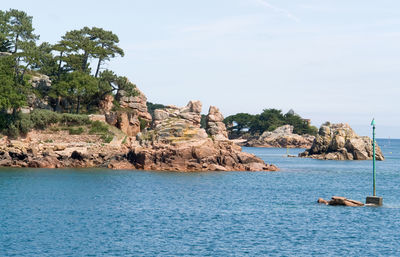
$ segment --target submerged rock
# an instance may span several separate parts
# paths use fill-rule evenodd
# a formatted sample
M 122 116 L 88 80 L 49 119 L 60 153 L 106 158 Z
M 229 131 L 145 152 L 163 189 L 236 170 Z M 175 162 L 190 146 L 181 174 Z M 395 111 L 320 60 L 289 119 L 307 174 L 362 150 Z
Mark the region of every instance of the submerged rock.
M 336 124 L 322 125 L 319 130 L 319 133 L 314 140 L 311 148 L 299 154 L 300 157 L 304 157 L 317 159 L 336 160 L 371 160 L 373 155 L 372 139 L 366 136 L 358 136 L 349 125 L 340 123 L 341 124 Z M 384 157 L 378 145 L 376 143 L 376 160 L 384 160 Z

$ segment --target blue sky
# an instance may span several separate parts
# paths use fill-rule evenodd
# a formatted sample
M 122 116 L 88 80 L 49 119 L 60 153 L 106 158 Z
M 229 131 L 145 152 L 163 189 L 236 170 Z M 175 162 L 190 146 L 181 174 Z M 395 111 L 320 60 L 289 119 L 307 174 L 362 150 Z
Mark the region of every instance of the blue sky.
M 204 113 L 210 104 L 218 106 L 225 116 L 239 112 L 258 113 L 267 108 L 281 109 L 285 112 L 292 108 L 303 117 L 312 119 L 312 123 L 317 126 L 326 121 L 349 123 L 360 135 L 369 135 L 372 116 L 377 120 L 377 137 L 400 138 L 400 89 L 398 85 L 400 81 L 400 1 L 384 0 L 379 1 L 365 0 L 210 0 L 194 1 L 190 0 L 104 1 L 23 1 L 3 2 L 2 9 L 17 8 L 34 17 L 33 24 L 42 41 L 54 43 L 67 31 L 85 26 L 95 26 L 111 30 L 120 37 L 120 45 L 125 51 L 125 57 L 113 60 L 106 65 L 118 74 L 125 75 L 143 91 L 151 102 L 167 104 L 184 105 L 191 99 L 202 100 Z

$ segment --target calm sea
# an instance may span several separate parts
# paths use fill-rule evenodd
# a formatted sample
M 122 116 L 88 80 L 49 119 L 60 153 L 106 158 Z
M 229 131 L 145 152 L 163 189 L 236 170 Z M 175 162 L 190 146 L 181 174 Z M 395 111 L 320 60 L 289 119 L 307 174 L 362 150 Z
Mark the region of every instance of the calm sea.
M 281 172 L 223 172 L 189 173 L 95 170 L 0 169 L 0 256 L 290 256 L 328 255 L 333 256 L 400 256 L 400 140 L 378 140 L 387 160 L 377 163 L 377 194 L 384 198 L 384 207 L 334 207 L 318 205 L 316 201 L 318 197 L 329 198 L 335 194 L 362 201 L 372 192 L 372 161 L 325 161 L 284 157 L 286 149 L 245 148 L 244 150 L 256 154 L 268 162 L 275 163 L 281 168 Z M 291 149 L 289 154 L 296 154 L 302 149 Z

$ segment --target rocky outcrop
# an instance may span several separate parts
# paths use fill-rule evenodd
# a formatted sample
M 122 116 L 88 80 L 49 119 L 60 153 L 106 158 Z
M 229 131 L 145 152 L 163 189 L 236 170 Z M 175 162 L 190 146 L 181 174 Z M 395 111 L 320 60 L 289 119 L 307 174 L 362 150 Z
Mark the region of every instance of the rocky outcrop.
M 317 159 L 336 160 L 368 160 L 372 159 L 373 154 L 372 141 L 369 137 L 357 135 L 348 124 L 336 124 L 322 125 L 319 130 L 319 133 L 316 137 L 310 149 L 308 149 L 304 152 L 299 154 L 300 157 L 305 157 Z M 384 160 L 381 150 L 376 143 L 376 160 Z
M 180 141 L 195 141 L 204 139 L 208 137 L 206 131 L 200 128 L 201 114 L 202 105 L 200 101 L 190 101 L 186 106 L 181 108 L 171 105 L 164 109 L 156 109 L 154 112 L 154 119 L 151 131 L 146 134 L 143 138 L 150 139 L 159 143 L 166 143 L 164 144 L 174 143 Z
M 116 111 L 111 111 L 113 107 L 113 100 L 114 100 L 112 96 L 107 97 L 102 101 L 100 103 L 100 107 L 105 116 L 107 123 L 114 126 L 118 128 L 126 134 L 131 137 L 135 136 L 143 129 L 149 126 L 151 122 L 152 118 L 147 109 L 147 99 L 145 95 L 140 91 L 136 88 L 137 96 L 126 96 L 125 92 L 121 90 L 116 98 L 119 102 L 120 110 Z
M 41 91 L 46 91 L 50 90 L 52 82 L 48 76 L 43 74 L 36 74 L 30 78 L 29 82 L 32 86 L 32 87 Z
M 324 204 L 334 206 L 345 206 L 358 207 L 363 206 L 365 205 L 361 202 L 345 198 L 346 197 L 333 196 L 331 200 L 328 201 L 321 198 L 319 198 L 317 202 L 321 204 Z
M 103 100 L 102 99 L 99 103 L 99 109 L 102 114 L 105 114 L 110 113 L 113 107 L 113 105 L 114 97 L 111 95 L 106 95 Z
M 155 110 L 152 129 L 143 133 L 138 138 L 141 145 L 136 147 L 130 152 L 129 157 L 130 161 L 139 169 L 164 170 L 198 171 L 219 170 L 247 170 L 251 171 L 260 170 L 277 170 L 276 166 L 266 164 L 260 159 L 254 155 L 242 152 L 240 147 L 227 139 L 225 127 L 219 126 L 223 119 L 222 115 L 216 107 L 210 107 L 208 118 L 208 127 L 212 134 L 208 134 L 200 125 L 202 104 L 198 101 L 191 101 L 184 107 L 168 106 L 167 108 Z
M 207 137 L 206 139 L 194 141 L 183 141 L 170 144 L 155 144 L 151 147 L 144 147 L 140 146 L 133 149 L 127 155 L 128 160 L 138 169 L 150 170 L 171 171 L 275 171 L 279 169 L 275 166 L 266 164 L 259 158 L 252 154 L 242 152 L 240 147 L 228 141 L 214 141 Z
M 267 147 L 288 148 L 309 148 L 312 144 L 315 137 L 310 135 L 302 135 L 294 134 L 293 131 L 294 127 L 291 125 L 286 125 L 279 127 L 272 132 L 266 131 L 258 138 L 249 140 L 243 145 L 254 147 Z
M 30 78 L 29 82 L 35 90 L 36 91 L 45 96 L 46 97 L 39 97 L 34 93 L 30 93 L 27 97 L 28 108 L 30 112 L 31 111 L 35 109 L 46 109 L 51 110 L 50 101 L 48 94 L 51 88 L 52 83 L 50 79 L 47 75 L 40 74 L 36 74 Z
M 114 126 L 118 128 L 127 135 L 131 137 L 135 136 L 140 132 L 141 128 L 140 121 L 137 114 L 135 113 L 120 111 L 116 111 L 118 112 L 111 112 L 107 114 L 105 114 L 106 122 L 109 124 Z
M 145 95 L 138 89 L 136 87 L 135 92 L 136 90 L 137 94 L 136 96 L 126 96 L 125 92 L 121 90 L 117 96 L 116 95 L 116 99 L 119 101 L 120 107 L 126 110 L 129 110 L 137 115 L 139 118 L 150 121 L 152 120 L 152 118 L 147 108 L 147 99 Z
M 228 140 L 228 135 L 224 121 L 223 123 L 224 118 L 222 114 L 217 107 L 213 106 L 210 106 L 209 111 L 206 117 L 206 129 L 208 134 L 215 140 L 219 141 L 223 141 Z

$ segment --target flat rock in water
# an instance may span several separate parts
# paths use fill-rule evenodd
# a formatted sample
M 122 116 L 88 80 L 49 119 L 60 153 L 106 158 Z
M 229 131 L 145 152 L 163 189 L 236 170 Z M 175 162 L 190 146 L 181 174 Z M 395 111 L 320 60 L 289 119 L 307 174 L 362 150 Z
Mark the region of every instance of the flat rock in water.
M 353 207 L 364 206 L 364 203 L 343 197 L 337 196 L 333 196 L 331 200 L 329 201 L 319 198 L 317 202 L 323 204 L 335 206 L 349 206 Z

